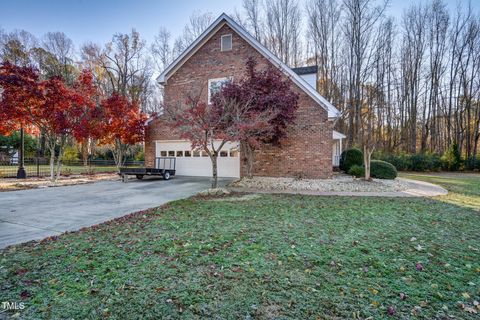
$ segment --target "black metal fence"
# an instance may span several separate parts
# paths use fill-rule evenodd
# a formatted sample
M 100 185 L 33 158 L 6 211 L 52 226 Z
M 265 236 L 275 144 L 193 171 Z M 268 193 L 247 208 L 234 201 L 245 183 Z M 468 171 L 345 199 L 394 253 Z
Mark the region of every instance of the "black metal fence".
M 85 163 L 79 160 L 75 160 L 73 161 L 62 161 L 61 171 L 61 175 L 66 176 L 82 174 L 111 173 L 118 171 L 113 160 L 89 160 Z M 24 167 L 28 177 L 42 177 L 50 175 L 50 171 L 49 158 L 26 158 L 24 161 Z M 16 177 L 18 168 L 18 159 L 13 158 L 9 161 L 0 161 L 0 178 L 12 178 Z M 126 161 L 123 166 L 128 167 L 140 167 L 144 166 L 144 161 Z

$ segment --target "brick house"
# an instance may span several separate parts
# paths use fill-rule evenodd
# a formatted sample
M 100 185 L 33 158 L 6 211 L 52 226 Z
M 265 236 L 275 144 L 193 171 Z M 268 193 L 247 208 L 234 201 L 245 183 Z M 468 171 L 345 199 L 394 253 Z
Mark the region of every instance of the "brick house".
M 338 159 L 342 139 L 346 136 L 332 130 L 334 121 L 339 115 L 339 111 L 316 91 L 316 67 L 306 67 L 294 69 L 289 68 L 226 14 L 219 17 L 156 79 L 164 88 L 164 105 L 174 106 L 185 100 L 186 93 L 192 90 L 199 92 L 203 100 L 208 101 L 212 92 L 221 86 L 222 81 L 244 77 L 245 63 L 249 57 L 254 57 L 257 62 L 257 68 L 263 68 L 273 64 L 292 81 L 292 89 L 299 94 L 299 107 L 297 111 L 296 120 L 289 130 L 288 136 L 282 140 L 281 147 L 266 145 L 255 153 L 254 175 L 261 176 L 286 177 L 298 176 L 312 178 L 328 178 L 332 176 L 333 166 Z M 146 132 L 145 147 L 145 159 L 147 167 L 153 167 L 158 157 L 176 157 L 177 175 L 204 176 L 211 176 L 211 165 L 209 157 L 201 151 L 191 149 L 191 143 L 182 139 L 162 116 L 149 121 Z M 241 177 L 243 173 L 241 151 L 238 143 L 228 143 L 219 154 L 218 167 L 220 177 Z

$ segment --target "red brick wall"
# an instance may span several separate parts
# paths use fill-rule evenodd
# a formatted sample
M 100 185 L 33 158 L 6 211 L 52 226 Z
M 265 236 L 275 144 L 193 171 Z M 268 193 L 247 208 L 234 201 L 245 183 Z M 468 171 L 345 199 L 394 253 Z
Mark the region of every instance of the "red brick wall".
M 300 96 L 296 122 L 291 126 L 288 136 L 281 143 L 281 147 L 267 146 L 256 152 L 254 168 L 254 174 L 260 176 L 299 176 L 311 178 L 327 178 L 332 176 L 332 125 L 328 120 L 327 111 L 320 106 L 292 82 L 292 87 Z M 245 61 L 252 56 L 258 61 L 257 68 L 265 68 L 270 62 L 232 30 L 229 26 L 224 25 L 192 56 L 169 78 L 165 86 L 165 105 L 170 106 L 177 106 L 183 102 L 189 92 L 201 93 L 202 99 L 207 100 L 208 93 L 207 88 L 209 79 L 227 77 L 238 79 L 244 77 Z M 155 154 L 155 140 L 163 140 L 178 139 L 178 137 L 164 121 L 158 120 L 151 122 L 147 130 L 145 149 L 146 166 L 153 165 Z M 220 51 L 220 37 L 225 34 L 232 34 L 232 50 L 225 52 Z

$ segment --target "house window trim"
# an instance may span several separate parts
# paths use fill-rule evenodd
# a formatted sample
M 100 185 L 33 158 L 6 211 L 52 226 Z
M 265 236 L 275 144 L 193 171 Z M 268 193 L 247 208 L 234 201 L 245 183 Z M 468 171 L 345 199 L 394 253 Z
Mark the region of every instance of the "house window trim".
M 220 37 L 220 46 L 221 52 L 225 52 L 232 51 L 233 47 L 233 38 L 232 34 L 225 34 Z M 230 37 L 230 48 L 226 50 L 223 47 L 223 38 L 225 37 Z

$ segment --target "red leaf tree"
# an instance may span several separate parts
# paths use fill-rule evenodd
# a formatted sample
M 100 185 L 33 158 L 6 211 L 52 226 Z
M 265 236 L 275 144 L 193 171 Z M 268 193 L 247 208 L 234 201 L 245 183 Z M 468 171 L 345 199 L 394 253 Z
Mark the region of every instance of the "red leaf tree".
M 102 111 L 102 119 L 100 143 L 112 146 L 112 151 L 115 162 L 118 168 L 124 164 L 126 154 L 130 145 L 144 141 L 145 125 L 147 118 L 146 114 L 141 111 L 138 102 L 134 101 L 130 101 L 127 97 L 114 93 L 108 98 L 102 101 L 101 105 Z
M 0 134 L 9 134 L 21 128 L 30 125 L 29 117 L 30 115 L 29 111 L 38 107 L 41 103 L 41 92 L 38 86 L 39 77 L 38 73 L 35 69 L 28 67 L 18 67 L 8 62 L 5 62 L 0 65 L 0 91 L 1 95 L 0 100 Z
M 280 144 L 281 139 L 287 135 L 289 125 L 295 121 L 295 113 L 298 107 L 298 95 L 291 89 L 290 80 L 286 78 L 276 69 L 270 66 L 263 70 L 257 70 L 255 60 L 251 58 L 246 61 L 246 76 L 238 82 L 228 82 L 212 97 L 214 113 L 228 120 L 222 129 L 225 135 L 232 141 L 240 141 L 247 164 L 246 169 L 248 177 L 252 177 L 255 151 L 263 144 Z
M 83 70 L 73 85 L 73 101 L 74 107 L 71 114 L 73 127 L 73 135 L 77 142 L 81 144 L 81 152 L 84 165 L 87 165 L 88 156 L 92 148 L 92 144 L 102 136 L 102 114 L 100 106 L 100 94 L 97 87 L 94 83 L 93 76 L 90 70 Z
M 217 188 L 218 178 L 218 170 L 217 162 L 219 153 L 222 148 L 228 141 L 232 141 L 230 136 L 227 135 L 224 129 L 228 121 L 228 113 L 217 112 L 217 109 L 211 107 L 204 102 L 200 101 L 201 91 L 197 93 L 192 92 L 188 93 L 184 105 L 171 107 L 171 106 L 165 108 L 165 112 L 173 124 L 174 129 L 180 133 L 181 138 L 189 140 L 192 145 L 192 149 L 200 149 L 207 153 L 212 163 L 212 188 Z
M 0 108 L 2 113 L 9 115 L 10 120 L 18 123 L 21 127 L 28 128 L 34 127 L 45 136 L 47 146 L 50 152 L 50 176 L 52 181 L 56 180 L 60 174 L 62 156 L 67 137 L 72 131 L 72 91 L 66 87 L 61 79 L 54 78 L 40 82 L 38 71 L 30 67 L 18 67 L 5 61 L 0 68 L 0 85 L 3 91 Z M 56 146 L 58 146 L 57 171 L 55 175 L 55 152 Z

